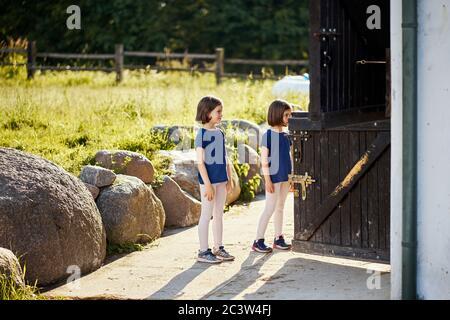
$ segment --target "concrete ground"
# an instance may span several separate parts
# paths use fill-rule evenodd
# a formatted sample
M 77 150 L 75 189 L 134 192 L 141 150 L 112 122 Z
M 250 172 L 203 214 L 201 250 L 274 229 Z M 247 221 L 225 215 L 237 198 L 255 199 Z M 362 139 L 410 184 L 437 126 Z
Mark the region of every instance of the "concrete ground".
M 224 299 L 354 299 L 390 299 L 390 265 L 332 257 L 328 257 L 292 252 L 276 251 L 272 254 L 265 255 L 251 251 L 250 247 L 255 235 L 258 217 L 264 206 L 264 197 L 260 196 L 249 205 L 234 206 L 229 212 L 225 213 L 224 224 L 224 244 L 227 250 L 237 258 L 234 262 L 224 262 L 218 265 L 199 264 L 195 259 L 198 247 L 197 227 L 166 230 L 162 238 L 147 246 L 144 250 L 126 255 L 109 258 L 103 267 L 71 283 L 61 285 L 43 294 L 50 296 L 63 296 L 78 299 Z M 285 209 L 285 239 L 290 240 L 293 236 L 293 194 L 289 193 Z M 269 244 L 273 237 L 273 226 L 270 222 L 266 235 Z

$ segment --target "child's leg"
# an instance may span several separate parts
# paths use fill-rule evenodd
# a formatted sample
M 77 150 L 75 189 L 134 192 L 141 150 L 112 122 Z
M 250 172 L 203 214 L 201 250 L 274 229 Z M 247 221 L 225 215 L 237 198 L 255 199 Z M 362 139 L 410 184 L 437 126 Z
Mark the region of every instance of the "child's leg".
M 223 239 L 223 212 L 226 200 L 227 193 L 226 188 L 226 182 L 224 183 L 220 183 L 215 186 L 215 197 L 214 201 L 213 220 L 213 229 L 214 247 L 217 249 L 224 244 L 222 243 Z
M 283 216 L 284 210 L 284 206 L 289 190 L 289 182 L 281 182 L 280 185 L 280 190 L 276 205 L 274 216 L 275 237 L 277 238 L 282 235 Z
M 208 201 L 207 197 L 204 196 L 206 189 L 204 185 L 200 184 L 201 204 L 201 214 L 198 225 L 198 231 L 200 246 L 200 251 L 204 251 L 208 249 L 208 239 L 209 223 L 213 212 L 214 204 L 214 198 L 212 201 Z
M 274 186 L 274 193 L 270 193 L 266 191 L 266 196 L 265 207 L 261 215 L 260 216 L 257 231 L 256 240 L 264 238 L 264 235 L 269 221 L 275 209 L 280 189 L 280 183 L 275 183 Z

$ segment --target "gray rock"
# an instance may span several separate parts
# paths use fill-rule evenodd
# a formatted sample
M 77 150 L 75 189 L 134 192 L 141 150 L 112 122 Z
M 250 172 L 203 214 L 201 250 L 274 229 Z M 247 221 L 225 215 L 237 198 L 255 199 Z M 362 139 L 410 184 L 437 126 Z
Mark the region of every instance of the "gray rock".
M 144 155 L 134 152 L 123 150 L 101 150 L 96 153 L 95 159 L 98 165 L 107 169 L 113 170 L 115 173 L 127 175 L 136 177 L 140 179 L 145 183 L 152 183 L 154 176 L 154 169 L 152 164 Z
M 93 197 L 94 201 L 98 196 L 100 191 L 99 188 L 93 185 L 86 183 L 83 184 L 87 187 L 87 188 Z
M 153 192 L 152 188 L 136 177 L 119 174 L 113 185 L 106 187 L 101 190 L 97 200 L 97 205 L 102 216 L 103 222 L 105 226 L 107 238 L 110 243 L 118 244 L 135 243 L 147 243 L 161 236 L 165 222 L 165 215 L 163 205 Z
M 243 141 L 254 149 L 257 151 L 261 142 L 261 138 L 262 136 L 260 127 L 255 123 L 246 120 L 238 119 L 234 120 L 223 120 L 219 126 L 221 128 L 222 128 L 225 132 L 227 128 L 231 128 L 238 131 L 240 133 L 244 134 L 247 141 Z M 230 139 L 234 139 L 235 136 L 240 136 L 235 134 L 231 133 L 231 135 L 227 133 L 227 141 L 230 141 Z
M 6 276 L 6 279 L 12 279 L 17 286 L 24 287 L 23 274 L 22 269 L 17 258 L 14 253 L 9 250 L 4 248 L 0 248 L 0 276 Z
M 152 128 L 152 131 L 168 135 L 167 136 L 167 139 L 177 145 L 177 149 L 190 149 L 192 146 L 194 135 L 197 129 L 193 126 L 177 125 L 170 126 L 162 125 L 157 125 Z
M 21 258 L 27 269 L 26 274 L 27 281 L 33 283 L 37 280 L 39 285 L 47 285 L 68 277 L 67 267 L 75 265 L 80 268 L 81 273 L 88 273 L 100 267 L 106 254 L 106 237 L 100 214 L 91 195 L 81 181 L 51 162 L 36 156 L 13 149 L 5 148 L 0 148 L 0 246 L 12 250 Z
M 116 178 L 116 174 L 113 171 L 97 166 L 88 165 L 83 167 L 80 176 L 81 180 L 86 183 L 97 187 L 101 187 L 108 186 L 112 184 Z
M 185 227 L 197 224 L 199 220 L 201 212 L 201 203 L 196 199 L 181 189 L 179 185 L 174 180 L 168 176 L 164 176 L 164 181 L 161 187 L 155 189 L 155 194 L 161 201 L 163 205 L 166 217 L 165 227 Z
M 181 188 L 195 198 L 195 199 L 200 200 L 200 192 L 198 180 L 198 170 L 196 157 L 196 153 L 194 149 L 191 149 L 187 151 L 172 150 L 168 151 L 162 150 L 159 153 L 164 156 L 171 158 L 172 162 L 169 168 L 173 173 L 171 177 Z

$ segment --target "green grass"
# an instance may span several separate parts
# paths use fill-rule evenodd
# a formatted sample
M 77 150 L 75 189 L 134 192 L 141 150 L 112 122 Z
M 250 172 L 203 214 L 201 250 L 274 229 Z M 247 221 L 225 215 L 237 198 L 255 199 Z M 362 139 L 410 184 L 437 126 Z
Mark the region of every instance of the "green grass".
M 79 175 L 82 165 L 93 164 L 96 151 L 103 149 L 125 149 L 143 153 L 151 160 L 156 162 L 157 175 L 166 169 L 167 160 L 157 158 L 155 150 L 172 147 L 149 131 L 151 127 L 158 124 L 173 125 L 193 125 L 197 103 L 202 96 L 213 93 L 224 101 L 224 119 L 243 118 L 260 124 L 265 121 L 267 107 L 274 98 L 270 92 L 274 82 L 270 80 L 259 81 L 227 79 L 220 86 L 216 85 L 214 75 L 208 74 L 193 74 L 173 72 L 167 73 L 160 73 L 141 71 L 125 72 L 124 80 L 120 85 L 115 85 L 115 75 L 98 72 L 48 72 L 44 74 L 38 72 L 33 80 L 26 80 L 24 68 L 18 68 L 12 73 L 10 67 L 2 67 L 0 71 L 0 146 L 14 148 L 39 155 L 56 163 L 74 175 Z M 288 98 L 290 102 L 304 107 L 308 104 L 306 96 Z
M 27 284 L 22 286 L 17 284 L 13 279 L 13 276 L 7 276 L 4 274 L 0 274 L 0 300 L 47 300 L 44 296 L 40 295 L 38 287 L 35 285 L 29 285 Z M 24 266 L 24 270 L 20 277 L 24 283 L 26 283 L 25 278 L 26 269 Z
M 107 247 L 107 256 L 109 256 L 119 254 L 124 254 L 133 252 L 137 251 L 141 251 L 144 249 L 145 245 L 137 243 L 127 243 L 125 244 L 108 244 Z

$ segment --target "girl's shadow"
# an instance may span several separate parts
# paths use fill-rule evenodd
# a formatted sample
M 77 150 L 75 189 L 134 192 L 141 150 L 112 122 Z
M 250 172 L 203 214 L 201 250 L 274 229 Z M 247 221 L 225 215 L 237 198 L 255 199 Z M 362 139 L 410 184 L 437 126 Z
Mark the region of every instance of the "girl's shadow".
M 162 299 L 166 300 L 175 299 L 182 297 L 184 293 L 183 289 L 192 281 L 202 273 L 210 267 L 214 267 L 214 265 L 204 263 L 196 262 L 189 268 L 172 278 L 168 283 L 145 299 Z
M 221 283 L 204 295 L 201 299 L 222 299 L 226 300 L 235 298 L 242 292 L 256 282 L 261 277 L 260 270 L 264 263 L 269 260 L 272 254 L 263 254 L 252 251 L 250 251 L 249 255 L 241 265 L 241 267 L 239 271 L 229 279 Z

